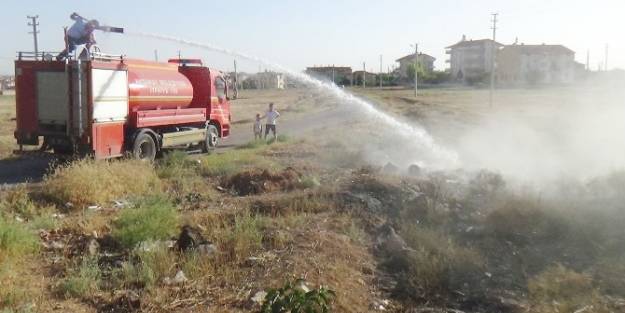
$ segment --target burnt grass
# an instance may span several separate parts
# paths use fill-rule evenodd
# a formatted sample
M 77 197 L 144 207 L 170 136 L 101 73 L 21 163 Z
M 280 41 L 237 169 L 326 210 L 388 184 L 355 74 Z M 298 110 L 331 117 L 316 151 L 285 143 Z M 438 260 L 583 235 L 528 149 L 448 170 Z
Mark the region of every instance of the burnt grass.
M 288 167 L 280 172 L 273 172 L 267 169 L 261 170 L 254 169 L 235 174 L 225 181 L 225 187 L 234 191 L 237 195 L 242 196 L 252 195 L 275 191 L 291 191 L 298 188 L 302 175 L 293 168 L 292 167 Z
M 605 307 L 615 310 L 623 309 L 622 300 L 610 301 L 625 296 L 625 290 L 612 288 L 599 273 L 607 260 L 622 260 L 625 255 L 625 233 L 621 227 L 625 214 L 622 196 L 608 193 L 609 189 L 622 184 L 622 172 L 580 187 L 580 192 L 572 198 L 561 195 L 544 197 L 520 196 L 507 188 L 505 182 L 499 175 L 484 171 L 477 173 L 434 173 L 417 178 L 404 178 L 384 175 L 374 169 L 368 168 L 354 173 L 350 184 L 346 186 L 348 199 L 358 203 L 371 215 L 383 218 L 386 224 L 392 226 L 405 241 L 407 247 L 394 255 L 381 255 L 381 270 L 392 273 L 397 283 L 392 294 L 409 306 L 434 305 L 473 312 L 542 312 L 539 303 L 532 302 L 528 284 L 534 278 L 556 265 L 589 277 L 594 287 L 586 292 L 596 292 L 602 295 Z M 434 284 L 424 282 L 431 278 L 421 273 L 418 280 L 414 280 L 415 267 L 428 267 L 417 255 L 425 253 L 426 257 L 444 259 L 446 252 L 451 258 L 439 265 Z M 410 236 L 414 229 L 432 230 L 436 233 L 439 247 L 428 246 L 431 236 Z M 479 257 L 477 262 L 465 260 L 464 252 L 458 254 L 452 250 L 467 249 Z M 624 271 L 613 271 L 612 275 L 625 279 Z M 568 301 L 555 292 L 552 301 Z M 437 251 L 449 242 L 455 243 L 451 249 Z M 379 224 L 372 227 L 382 229 Z

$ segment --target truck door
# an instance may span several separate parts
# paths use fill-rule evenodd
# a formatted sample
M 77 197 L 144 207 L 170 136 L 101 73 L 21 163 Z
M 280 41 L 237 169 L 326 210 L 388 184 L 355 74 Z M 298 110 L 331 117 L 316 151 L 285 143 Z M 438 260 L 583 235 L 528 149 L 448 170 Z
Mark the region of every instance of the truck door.
M 91 102 L 93 106 L 92 117 L 92 146 L 96 159 L 115 157 L 123 155 L 124 145 L 124 125 L 126 122 L 128 114 L 128 76 L 126 70 L 101 69 L 95 68 L 91 72 Z

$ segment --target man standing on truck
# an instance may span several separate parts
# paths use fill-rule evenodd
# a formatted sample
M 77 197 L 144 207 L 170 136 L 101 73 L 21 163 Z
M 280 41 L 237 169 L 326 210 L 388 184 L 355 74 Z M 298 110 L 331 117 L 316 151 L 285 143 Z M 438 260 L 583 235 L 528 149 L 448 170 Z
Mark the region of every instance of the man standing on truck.
M 85 45 L 88 52 L 91 46 L 96 43 L 93 33 L 94 30 L 99 28 L 99 22 L 96 20 L 88 20 L 76 13 L 72 13 L 70 18 L 76 22 L 66 31 L 66 47 L 57 57 L 57 61 L 62 61 L 66 59 L 70 53 L 72 53 L 78 45 Z
M 274 103 L 269 103 L 269 108 L 264 117 L 262 118 L 266 118 L 265 133 L 264 138 L 266 139 L 267 136 L 270 130 L 272 131 L 274 138 L 274 140 L 277 139 L 276 124 L 277 119 L 280 115 L 280 113 L 274 109 Z

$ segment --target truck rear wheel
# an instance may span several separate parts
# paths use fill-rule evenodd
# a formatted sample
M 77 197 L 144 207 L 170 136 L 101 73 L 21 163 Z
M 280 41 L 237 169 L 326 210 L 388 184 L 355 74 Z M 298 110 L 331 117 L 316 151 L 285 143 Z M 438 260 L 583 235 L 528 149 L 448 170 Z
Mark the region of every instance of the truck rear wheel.
M 156 145 L 154 139 L 147 133 L 140 133 L 135 139 L 133 146 L 132 154 L 134 158 L 139 160 L 146 161 L 152 161 L 155 159 L 157 151 Z
M 206 136 L 205 140 L 201 144 L 203 153 L 206 153 L 214 149 L 218 146 L 219 142 L 219 137 L 217 127 L 213 125 L 208 125 L 207 130 Z

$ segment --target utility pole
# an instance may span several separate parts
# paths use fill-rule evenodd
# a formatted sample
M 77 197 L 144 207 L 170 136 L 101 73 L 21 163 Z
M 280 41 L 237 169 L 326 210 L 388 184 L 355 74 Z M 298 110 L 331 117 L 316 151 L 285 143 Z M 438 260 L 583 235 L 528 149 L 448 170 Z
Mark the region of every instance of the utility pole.
M 234 68 L 234 97 L 235 99 L 238 98 L 238 79 L 237 64 L 236 59 L 233 60 Z
M 261 78 L 262 72 L 261 66 L 259 63 L 258 68 L 258 74 L 256 74 L 256 75 L 258 79 L 258 89 L 264 89 L 263 86 L 264 83 Z
M 38 51 L 38 36 L 37 36 L 39 32 L 37 28 L 39 24 L 37 20 L 40 17 L 37 15 L 33 16 L 27 16 L 28 19 L 31 19 L 31 22 L 28 23 L 28 26 L 32 26 L 32 32 L 28 32 L 32 34 L 33 34 L 34 43 L 35 59 L 37 59 Z
M 380 55 L 380 63 L 379 80 L 379 85 L 381 89 L 382 87 L 382 83 L 383 67 L 383 57 L 384 56 Z
M 366 88 L 366 62 L 363 62 L 363 67 L 362 84 L 363 88 Z
M 489 102 L 489 106 L 493 106 L 493 96 L 495 80 L 496 52 L 497 47 L 496 46 L 496 39 L 497 21 L 498 13 L 493 13 L 492 16 L 493 16 L 492 23 L 493 23 L 492 27 L 493 33 L 492 37 L 493 43 L 492 41 L 491 62 L 491 68 L 490 83 Z
M 608 44 L 606 44 L 605 47 L 605 56 L 604 67 L 604 71 L 608 71 Z
M 415 43 L 415 59 L 414 63 L 415 75 L 415 86 L 414 84 L 415 90 L 415 98 L 417 98 L 418 94 L 418 43 Z
M 180 61 L 181 59 L 181 50 L 178 50 L 178 57 Z

